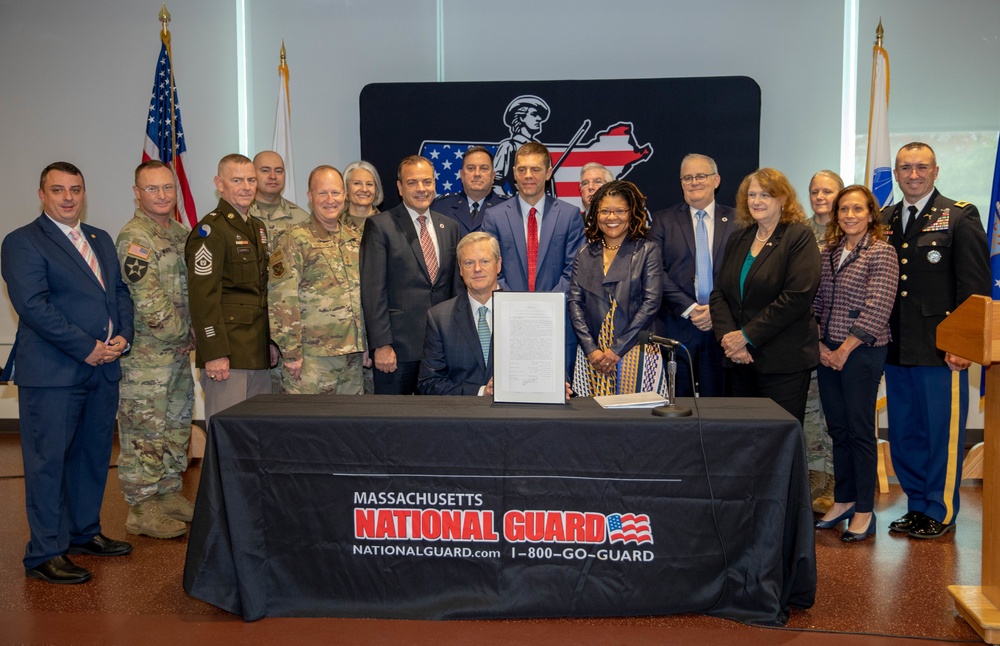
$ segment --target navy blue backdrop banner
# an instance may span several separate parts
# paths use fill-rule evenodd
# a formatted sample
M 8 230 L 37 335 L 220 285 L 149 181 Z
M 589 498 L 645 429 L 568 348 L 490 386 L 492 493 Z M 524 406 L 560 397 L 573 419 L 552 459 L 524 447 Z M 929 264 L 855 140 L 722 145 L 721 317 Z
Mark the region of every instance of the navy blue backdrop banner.
M 681 158 L 688 153 L 708 154 L 717 161 L 722 181 L 716 200 L 732 206 L 740 180 L 759 166 L 760 87 L 749 77 L 704 78 L 499 82 L 384 83 L 367 85 L 360 95 L 361 155 L 378 169 L 386 189 L 383 210 L 400 203 L 395 181 L 398 162 L 407 155 L 423 154 L 436 165 L 438 194 L 462 190 L 458 174 L 465 149 L 481 144 L 495 154 L 496 192 L 513 193 L 511 169 L 513 151 L 527 141 L 540 141 L 550 149 L 555 170 L 552 188 L 558 197 L 579 206 L 579 170 L 586 162 L 597 161 L 608 167 L 616 178 L 632 180 L 647 196 L 650 212 L 681 202 L 682 194 L 678 179 Z

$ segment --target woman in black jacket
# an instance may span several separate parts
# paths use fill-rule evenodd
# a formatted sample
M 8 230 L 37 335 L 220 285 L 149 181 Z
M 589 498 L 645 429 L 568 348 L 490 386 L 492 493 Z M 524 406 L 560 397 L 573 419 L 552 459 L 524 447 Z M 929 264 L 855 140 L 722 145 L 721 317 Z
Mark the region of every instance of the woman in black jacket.
M 819 363 L 818 336 L 811 305 L 820 281 L 820 255 L 813 233 L 805 223 L 805 214 L 790 183 L 780 171 L 764 167 L 747 176 L 740 185 L 737 196 L 737 221 L 744 229 L 731 235 L 710 300 L 714 331 L 724 351 L 730 368 L 734 395 L 738 397 L 769 397 L 803 423 L 810 371 Z
M 658 367 L 659 355 L 655 350 L 649 352 L 637 344 L 637 336 L 654 322 L 662 297 L 662 263 L 658 247 L 647 238 L 646 197 L 629 181 L 613 181 L 605 184 L 594 194 L 584 222 L 588 244 L 581 248 L 575 260 L 568 298 L 569 313 L 584 361 L 578 361 L 573 390 L 582 395 L 608 395 L 657 390 L 660 386 L 656 368 L 647 372 L 645 363 Z

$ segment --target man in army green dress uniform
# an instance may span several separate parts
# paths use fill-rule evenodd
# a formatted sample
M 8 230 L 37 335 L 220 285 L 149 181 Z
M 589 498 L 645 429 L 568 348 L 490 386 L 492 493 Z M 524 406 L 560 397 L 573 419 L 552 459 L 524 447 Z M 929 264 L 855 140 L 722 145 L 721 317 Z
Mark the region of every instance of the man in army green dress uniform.
M 284 393 L 364 394 L 363 366 L 367 354 L 360 299 L 359 254 L 361 231 L 345 213 L 345 188 L 341 173 L 331 166 L 320 166 L 313 170 L 309 179 L 309 201 L 312 212 L 311 222 L 289 228 L 282 236 L 270 260 L 271 276 L 268 295 L 272 338 L 280 350 L 283 362 L 281 383 Z
M 230 154 L 220 160 L 215 185 L 221 196 L 218 207 L 202 219 L 188 238 L 186 249 L 191 318 L 197 345 L 196 364 L 201 370 L 200 382 L 205 393 L 205 411 L 206 423 L 216 413 L 258 394 L 269 394 L 272 389 L 268 370 L 277 360 L 277 350 L 269 346 L 267 295 L 268 238 L 264 222 L 248 214 L 256 192 L 256 171 L 250 159 L 240 154 Z
M 193 403 L 193 381 L 189 355 L 194 346 L 188 303 L 188 284 L 183 250 L 189 231 L 174 219 L 178 185 L 170 168 L 158 160 L 147 161 L 136 168 L 134 191 L 140 207 L 118 235 L 116 246 L 122 273 L 135 305 L 135 334 L 130 355 L 121 361 L 122 374 L 118 417 L 120 448 L 118 463 L 119 485 L 130 508 L 125 527 L 129 534 L 168 538 L 185 534 L 193 513 L 193 504 L 180 494 L 187 458 Z
M 274 253 L 279 235 L 296 225 L 308 222 L 310 218 L 308 213 L 294 203 L 282 197 L 286 184 L 284 161 L 275 151 L 262 151 L 255 156 L 253 162 L 255 167 L 257 182 L 256 198 L 250 208 L 250 215 L 264 222 L 268 235 L 270 253 Z

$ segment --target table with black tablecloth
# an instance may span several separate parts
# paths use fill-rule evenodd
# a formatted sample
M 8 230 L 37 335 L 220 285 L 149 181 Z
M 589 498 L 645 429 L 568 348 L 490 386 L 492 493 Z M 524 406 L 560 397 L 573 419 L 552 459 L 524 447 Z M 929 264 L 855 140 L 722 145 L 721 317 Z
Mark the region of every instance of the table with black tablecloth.
M 816 585 L 814 534 L 803 442 L 798 423 L 768 399 L 701 399 L 693 417 L 672 419 L 652 416 L 648 409 L 604 410 L 591 399 L 574 399 L 565 405 L 496 404 L 482 397 L 258 396 L 212 418 L 188 549 L 183 585 L 188 594 L 250 620 L 266 617 L 311 616 L 423 619 L 656 615 L 697 612 L 758 624 L 783 625 L 791 607 L 811 607 Z M 694 409 L 695 400 L 678 401 Z

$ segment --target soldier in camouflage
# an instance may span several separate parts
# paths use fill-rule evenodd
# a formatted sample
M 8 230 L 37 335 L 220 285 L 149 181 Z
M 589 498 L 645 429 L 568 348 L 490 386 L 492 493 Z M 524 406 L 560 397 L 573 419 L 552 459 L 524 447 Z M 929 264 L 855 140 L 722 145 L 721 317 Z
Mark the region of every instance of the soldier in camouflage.
M 281 196 L 286 184 L 284 161 L 275 151 L 262 151 L 255 156 L 253 161 L 257 178 L 257 189 L 255 201 L 250 208 L 250 215 L 264 222 L 267 229 L 269 242 L 269 252 L 274 253 L 279 236 L 292 227 L 309 221 L 309 214 L 294 203 Z
M 825 417 L 820 400 L 817 373 L 814 369 L 810 378 L 803 429 L 805 439 L 813 508 L 815 512 L 824 514 L 834 505 L 834 476 L 832 446 L 832 439 L 827 430 Z M 837 195 L 844 187 L 843 179 L 832 170 L 821 170 L 814 175 L 810 182 L 809 193 L 813 215 L 807 222 L 813 232 L 821 251 L 825 245 L 825 234 L 827 225 L 831 218 L 831 209 Z
M 135 304 L 135 334 L 130 355 L 121 359 L 122 374 L 118 420 L 120 445 L 118 464 L 119 485 L 130 508 L 125 529 L 129 533 L 167 539 L 185 534 L 193 513 L 193 504 L 180 494 L 186 464 L 194 396 L 190 354 L 194 345 L 188 306 L 188 295 L 184 248 L 189 231 L 173 219 L 176 202 L 176 183 L 172 170 L 160 161 L 150 160 L 136 168 L 134 192 L 139 204 L 133 217 L 119 233 L 116 244 L 121 270 Z
M 341 173 L 331 166 L 319 166 L 310 173 L 308 194 L 312 213 L 310 222 L 292 227 L 282 235 L 270 260 L 270 279 L 268 294 L 271 336 L 282 354 L 282 389 L 286 393 L 364 394 L 363 365 L 371 363 L 367 356 L 360 295 L 359 250 L 361 231 L 350 218 L 345 217 L 345 188 Z

